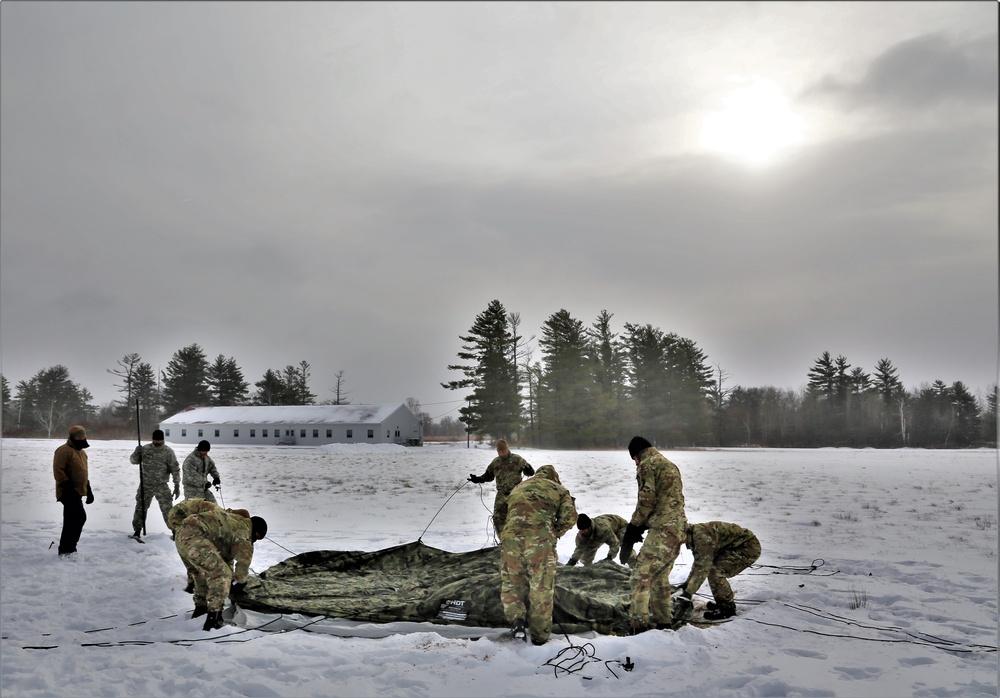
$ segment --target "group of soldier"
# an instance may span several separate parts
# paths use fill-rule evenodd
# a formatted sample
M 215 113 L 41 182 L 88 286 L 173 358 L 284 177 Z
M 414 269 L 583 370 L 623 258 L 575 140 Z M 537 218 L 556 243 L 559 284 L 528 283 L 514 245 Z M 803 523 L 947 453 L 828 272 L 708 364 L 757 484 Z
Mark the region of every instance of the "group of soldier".
M 140 479 L 133 518 L 133 538 L 141 542 L 147 512 L 154 497 L 187 572 L 187 592 L 192 594 L 195 607 L 191 618 L 205 617 L 203 629 L 207 631 L 223 627 L 222 611 L 227 596 L 242 591 L 248 579 L 254 543 L 267 535 L 267 523 L 262 517 L 250 515 L 246 509 L 225 509 L 217 504 L 210 487 L 220 487 L 221 480 L 217 467 L 209 455 L 210 443 L 202 439 L 180 467 L 173 449 L 165 444 L 163 431 L 157 429 L 152 434 L 152 443 L 137 446 L 129 460 L 140 468 Z M 60 556 L 74 555 L 86 518 L 81 499 L 86 495 L 88 505 L 94 501 L 88 474 L 86 430 L 80 426 L 70 427 L 69 440 L 55 451 L 53 468 L 56 485 L 56 498 L 64 505 L 63 526 L 59 547 Z M 181 483 L 185 499 L 174 505 L 174 500 L 180 496 Z M 173 479 L 173 491 L 168 485 Z
M 732 523 L 717 521 L 688 524 L 680 470 L 645 438 L 636 435 L 627 448 L 635 465 L 638 488 L 637 504 L 630 520 L 612 513 L 591 517 L 577 512 L 575 502 L 552 465 L 541 466 L 537 472 L 502 439 L 496 442 L 497 455 L 482 475 L 469 474 L 473 483 L 497 481 L 492 523 L 500 538 L 501 602 L 514 639 L 544 644 L 551 634 L 554 587 L 558 563 L 556 542 L 576 524 L 576 548 L 566 565 L 591 565 L 600 547 L 608 545 L 607 561 L 617 560 L 630 567 L 629 621 L 632 632 L 678 627 L 692 613 L 692 597 L 707 579 L 714 599 L 707 604 L 704 619 L 723 620 L 736 614 L 735 598 L 728 580 L 754 563 L 761 554 L 760 542 L 751 531 Z M 668 579 L 683 544 L 692 552 L 694 561 L 686 581 L 675 588 Z M 634 546 L 642 541 L 640 552 L 633 553 Z
M 575 525 L 578 529 L 575 550 L 566 565 L 591 565 L 600 547 L 608 545 L 607 560 L 630 566 L 629 622 L 633 632 L 677 627 L 691 611 L 693 596 L 707 579 L 713 596 L 703 617 L 711 621 L 728 618 L 736 614 L 734 594 L 728 580 L 756 562 L 762 550 L 754 533 L 733 523 L 718 521 L 688 524 L 682 482 L 678 468 L 642 436 L 633 437 L 627 449 L 636 466 L 637 502 L 630 521 L 612 513 L 590 517 L 577 511 L 575 501 L 551 464 L 535 469 L 502 439 L 496 442 L 497 455 L 482 475 L 469 474 L 473 483 L 497 481 L 492 519 L 500 541 L 501 604 L 514 638 L 543 645 L 551 634 L 554 586 L 558 563 L 557 541 Z M 242 509 L 225 509 L 217 504 L 210 487 L 219 487 L 222 479 L 203 439 L 181 465 L 157 428 L 149 444 L 137 446 L 129 459 L 141 472 L 133 519 L 133 537 L 140 541 L 149 504 L 155 497 L 187 573 L 187 592 L 192 593 L 195 607 L 192 617 L 206 616 L 205 631 L 221 627 L 225 598 L 246 586 L 255 543 L 268 534 L 265 520 Z M 53 460 L 57 499 L 64 505 L 63 528 L 59 545 L 59 556 L 74 555 L 86 517 L 82 501 L 94 502 L 88 474 L 86 429 L 74 425 L 65 444 L 57 449 Z M 694 561 L 686 582 L 674 588 L 668 579 L 682 544 L 690 548 Z M 183 483 L 184 500 L 174 505 Z M 642 542 L 640 552 L 632 553 L 635 544 Z

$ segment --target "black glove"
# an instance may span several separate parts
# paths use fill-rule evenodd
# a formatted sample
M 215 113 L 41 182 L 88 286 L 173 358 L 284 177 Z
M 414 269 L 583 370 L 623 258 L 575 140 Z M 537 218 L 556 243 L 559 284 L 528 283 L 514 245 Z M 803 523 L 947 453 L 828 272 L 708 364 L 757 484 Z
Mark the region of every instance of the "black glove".
M 577 560 L 575 558 L 571 558 L 565 563 L 567 567 L 568 566 L 572 567 L 576 565 L 577 564 Z
M 468 479 L 471 482 L 478 484 L 482 482 L 481 478 L 471 473 Z
M 630 543 L 627 545 L 622 545 L 619 555 L 619 561 L 622 565 L 626 565 L 628 561 L 632 554 L 633 546 L 634 544 Z
M 215 486 L 220 486 L 221 482 L 220 478 L 218 476 L 214 476 L 212 484 Z
M 86 504 L 92 504 L 95 500 L 95 498 L 91 487 L 88 482 L 87 494 L 86 499 Z
M 622 541 L 622 545 L 632 547 L 636 543 L 643 541 L 643 527 L 628 523 Z
M 527 465 L 522 469 L 523 473 L 527 476 L 533 476 L 535 472 L 532 466 L 528 465 Z
M 204 483 L 204 488 L 205 490 L 209 490 L 211 487 L 212 486 L 211 483 L 207 482 Z
M 231 587 L 231 594 L 242 594 L 244 591 L 246 586 L 246 582 L 241 583 L 233 583 Z

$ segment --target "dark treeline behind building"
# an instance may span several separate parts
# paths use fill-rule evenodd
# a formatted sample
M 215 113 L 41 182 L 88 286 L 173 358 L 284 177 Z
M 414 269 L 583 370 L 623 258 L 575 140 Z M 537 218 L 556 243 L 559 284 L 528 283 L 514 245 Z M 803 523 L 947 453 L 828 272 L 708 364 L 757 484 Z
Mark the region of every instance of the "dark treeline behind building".
M 974 396 L 962 382 L 929 384 L 907 391 L 888 357 L 879 360 L 871 373 L 851 365 L 846 357 L 825 352 L 808 368 L 806 386 L 799 390 L 730 385 L 724 368 L 712 365 L 694 341 L 649 325 L 625 323 L 620 335 L 611 330 L 612 314 L 603 310 L 589 327 L 562 308 L 544 322 L 534 358 L 531 338 L 522 336 L 519 313 L 508 312 L 498 299 L 476 317 L 468 333 L 460 336 L 459 363 L 446 366 L 463 377 L 440 385 L 456 391 L 463 405 L 435 419 L 412 397 L 405 404 L 424 424 L 425 437 L 507 438 L 513 443 L 535 447 L 577 449 L 621 448 L 638 432 L 662 448 L 709 447 L 913 447 L 958 448 L 997 445 L 997 385 L 990 386 L 986 397 Z M 233 357 L 218 356 L 211 362 L 197 343 L 176 351 L 160 376 L 137 354 L 127 354 L 108 370 L 121 399 L 96 407 L 88 390 L 72 381 L 66 366 L 49 367 L 13 386 L 2 375 L 3 436 L 62 437 L 70 423 L 85 422 L 105 438 L 135 437 L 135 405 L 138 401 L 144 429 L 188 407 L 204 405 L 317 405 L 317 396 L 309 388 L 311 365 L 306 361 L 267 371 L 251 386 Z M 350 404 L 343 370 L 338 372 L 327 404 Z

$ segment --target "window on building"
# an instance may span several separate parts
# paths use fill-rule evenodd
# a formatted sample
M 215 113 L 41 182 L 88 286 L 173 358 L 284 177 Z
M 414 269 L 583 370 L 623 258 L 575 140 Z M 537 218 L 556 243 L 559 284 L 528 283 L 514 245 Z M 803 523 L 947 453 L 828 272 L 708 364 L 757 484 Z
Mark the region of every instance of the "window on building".
M 400 430 L 397 428 L 395 432 L 395 437 L 400 437 Z
M 181 434 L 182 437 L 185 437 L 186 435 L 186 429 L 182 429 Z
M 170 430 L 169 428 L 165 430 L 165 436 L 170 436 Z
M 353 430 L 351 429 L 347 429 L 346 432 L 346 438 L 351 439 L 353 438 Z
M 233 431 L 233 435 L 234 437 L 238 437 L 239 435 L 239 431 L 238 429 L 234 429 Z
M 220 431 L 219 429 L 215 429 L 214 431 L 214 435 L 215 437 L 219 437 L 220 435 Z
M 386 430 L 386 439 L 389 439 L 390 437 L 390 430 Z
M 332 438 L 332 429 L 327 429 L 326 432 L 326 438 Z
M 203 435 L 203 431 L 202 429 L 198 429 L 198 437 L 202 437 Z
M 304 429 L 300 429 L 300 436 L 301 438 L 305 438 L 306 436 L 306 430 Z
M 312 433 L 313 438 L 318 438 L 319 436 L 319 430 L 317 429 L 313 429 L 313 435 Z
M 368 431 L 367 429 L 367 438 L 369 439 L 373 439 L 374 437 L 374 431 L 373 429 L 369 429 Z
M 262 429 L 262 438 L 267 438 L 268 436 L 268 429 Z
M 254 429 L 250 429 L 250 433 L 249 434 L 250 438 L 255 438 L 256 432 L 256 430 Z

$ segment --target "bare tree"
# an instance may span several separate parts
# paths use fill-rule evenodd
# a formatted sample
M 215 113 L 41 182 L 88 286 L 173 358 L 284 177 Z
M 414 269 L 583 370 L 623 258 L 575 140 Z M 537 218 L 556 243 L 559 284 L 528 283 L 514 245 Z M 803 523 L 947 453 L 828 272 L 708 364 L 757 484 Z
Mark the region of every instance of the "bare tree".
M 345 398 L 350 394 L 343 389 L 346 382 L 343 370 L 339 370 L 335 375 L 335 386 L 329 390 L 334 393 L 335 397 L 333 401 L 329 404 L 338 405 L 348 405 L 351 403 Z

